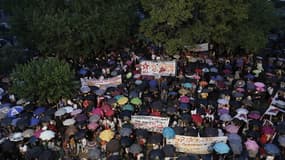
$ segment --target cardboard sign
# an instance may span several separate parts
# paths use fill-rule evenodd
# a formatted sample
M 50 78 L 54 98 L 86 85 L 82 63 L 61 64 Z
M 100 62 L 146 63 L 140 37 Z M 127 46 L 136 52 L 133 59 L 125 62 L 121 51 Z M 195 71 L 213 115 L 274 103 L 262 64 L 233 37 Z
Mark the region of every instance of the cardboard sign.
M 164 76 L 175 76 L 176 74 L 176 62 L 174 61 L 142 61 L 141 63 L 140 61 L 141 74 L 144 75 L 157 76 L 155 75 Z
M 181 152 L 195 154 L 208 154 L 210 153 L 209 148 L 211 146 L 215 143 L 218 142 L 222 142 L 226 143 L 227 141 L 227 136 L 217 137 L 196 137 L 186 136 L 176 135 L 174 139 L 167 139 L 166 142 L 167 144 L 171 144 L 175 146 L 177 152 Z
M 119 76 L 114 77 L 101 80 L 95 79 L 88 79 L 87 77 L 83 78 L 81 78 L 81 85 L 84 86 L 96 86 L 100 88 L 106 88 L 110 86 L 117 86 L 121 84 L 122 84 L 122 80 L 121 75 L 117 75 Z
M 131 122 L 134 126 L 135 128 L 146 129 L 149 131 L 153 132 L 157 132 L 162 133 L 163 128 L 168 127 L 169 123 L 169 117 L 164 117 L 146 116 L 132 116 L 131 118 Z

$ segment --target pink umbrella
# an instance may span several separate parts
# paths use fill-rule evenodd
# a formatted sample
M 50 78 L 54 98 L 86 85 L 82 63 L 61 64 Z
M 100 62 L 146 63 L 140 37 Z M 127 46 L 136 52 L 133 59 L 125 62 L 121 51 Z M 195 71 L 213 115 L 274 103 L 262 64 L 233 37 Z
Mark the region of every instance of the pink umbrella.
M 255 82 L 254 85 L 258 88 L 264 88 L 265 86 L 265 84 L 261 82 Z
M 248 114 L 248 118 L 249 118 L 253 119 L 258 120 L 261 116 L 259 111 L 252 111 Z
M 194 76 L 193 74 L 193 78 L 196 80 L 199 80 L 200 78 L 200 76 L 195 74 Z
M 81 113 L 83 111 L 80 109 L 75 109 L 77 110 L 73 110 L 71 113 L 72 116 L 76 115 Z
M 93 114 L 91 115 L 98 115 L 102 117 L 103 117 L 104 114 L 102 109 L 100 108 L 93 108 L 91 113 Z
M 256 91 L 263 92 L 266 90 L 263 88 L 258 87 L 257 86 Z
M 262 131 L 263 134 L 266 134 L 273 135 L 275 132 L 274 128 L 269 125 L 264 125 L 266 126 L 263 126 L 261 131 Z
M 99 126 L 97 123 L 93 122 L 92 122 L 88 124 L 87 127 L 88 129 L 93 131 L 97 129 Z
M 42 132 L 41 128 L 40 130 L 35 131 L 33 135 L 35 136 L 33 137 L 39 138 Z
M 249 150 L 258 151 L 259 149 L 259 147 L 257 143 L 256 142 L 256 141 L 248 139 L 244 144 L 245 144 L 247 150 Z
M 239 92 L 245 92 L 245 89 L 243 88 L 237 88 L 235 89 Z
M 179 99 L 181 103 L 189 103 L 190 101 L 189 97 L 185 96 L 181 96 Z
M 225 127 L 225 129 L 226 131 L 230 133 L 237 133 L 240 127 L 232 124 L 228 125 Z
M 111 106 L 109 104 L 106 104 L 102 105 L 101 109 L 106 113 L 107 111 L 111 109 Z

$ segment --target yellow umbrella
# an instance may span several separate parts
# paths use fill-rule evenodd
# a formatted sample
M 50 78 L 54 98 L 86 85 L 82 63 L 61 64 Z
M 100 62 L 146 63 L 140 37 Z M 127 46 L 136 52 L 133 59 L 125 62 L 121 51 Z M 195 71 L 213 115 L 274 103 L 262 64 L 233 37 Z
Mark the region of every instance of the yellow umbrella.
M 185 95 L 188 93 L 189 93 L 189 91 L 183 88 L 178 91 L 180 93 L 178 94 Z
M 124 97 L 119 98 L 117 102 L 119 105 L 123 105 L 127 103 L 128 102 L 128 98 L 123 96 Z
M 99 136 L 100 139 L 104 141 L 109 142 L 114 136 L 114 132 L 109 129 L 102 131 Z

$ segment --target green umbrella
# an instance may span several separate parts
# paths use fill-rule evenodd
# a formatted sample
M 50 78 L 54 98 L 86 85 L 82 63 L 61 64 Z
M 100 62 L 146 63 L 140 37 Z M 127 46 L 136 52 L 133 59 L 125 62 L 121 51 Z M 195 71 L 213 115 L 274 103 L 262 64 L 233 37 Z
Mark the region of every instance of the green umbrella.
M 141 99 L 137 97 L 136 98 L 132 98 L 131 101 L 132 104 L 137 105 L 141 105 L 142 103 Z
M 122 110 L 125 110 L 134 111 L 134 107 L 130 104 L 127 104 L 123 106 Z

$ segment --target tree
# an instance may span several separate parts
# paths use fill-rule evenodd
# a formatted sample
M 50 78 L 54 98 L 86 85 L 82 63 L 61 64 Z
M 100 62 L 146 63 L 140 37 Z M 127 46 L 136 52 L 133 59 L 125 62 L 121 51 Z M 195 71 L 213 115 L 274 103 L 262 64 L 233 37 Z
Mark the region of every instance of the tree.
M 167 1 L 161 0 L 141 0 L 141 4 L 148 16 L 148 17 L 140 23 L 140 32 L 157 44 L 162 43 L 167 52 L 171 54 L 183 49 L 185 45 L 192 45 L 203 42 L 208 42 L 214 45 L 214 49 L 220 53 L 227 53 L 231 52 L 237 48 L 242 48 L 250 50 L 255 50 L 264 46 L 264 40 L 266 37 L 269 30 L 273 27 L 271 24 L 276 22 L 272 2 L 265 0 L 258 1 L 258 0 L 249 1 L 239 0 L 203 0 L 171 0 Z M 263 9 L 266 12 L 260 13 Z M 257 27 L 261 27 L 256 30 L 254 29 Z M 252 29 L 251 26 L 255 26 Z M 247 38 L 249 42 L 247 44 Z
M 50 58 L 46 59 L 31 60 L 29 63 L 17 65 L 16 67 L 10 75 L 12 80 L 11 92 L 15 94 L 19 97 L 24 98 L 35 101 L 37 101 L 42 104 L 46 104 L 48 102 L 56 102 L 62 97 L 66 97 L 71 96 L 74 88 L 74 84 L 73 82 L 75 73 L 70 67 L 68 63 L 61 61 L 56 58 Z
M 23 43 L 28 47 L 38 49 L 42 55 L 47 55 L 54 54 L 61 57 L 77 58 L 81 56 L 85 58 L 108 47 L 115 47 L 126 40 L 130 34 L 130 26 L 134 23 L 135 13 L 136 1 L 132 0 L 125 0 L 123 4 L 121 0 L 108 0 L 104 1 L 100 0 L 52 0 L 46 1 L 42 0 L 4 0 L 6 10 L 10 11 L 11 15 L 11 22 L 12 30 L 21 38 Z

